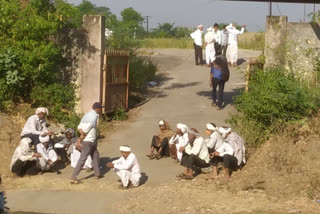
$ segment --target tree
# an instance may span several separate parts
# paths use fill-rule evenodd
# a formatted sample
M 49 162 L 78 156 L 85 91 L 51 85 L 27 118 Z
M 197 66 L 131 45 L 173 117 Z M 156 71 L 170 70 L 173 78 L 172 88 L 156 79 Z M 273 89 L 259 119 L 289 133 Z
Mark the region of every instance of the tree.
M 132 8 L 128 8 L 124 9 L 121 13 L 123 23 L 124 22 L 130 22 L 134 23 L 138 26 L 141 25 L 144 20 L 144 19 L 141 15 L 141 14 L 136 11 Z

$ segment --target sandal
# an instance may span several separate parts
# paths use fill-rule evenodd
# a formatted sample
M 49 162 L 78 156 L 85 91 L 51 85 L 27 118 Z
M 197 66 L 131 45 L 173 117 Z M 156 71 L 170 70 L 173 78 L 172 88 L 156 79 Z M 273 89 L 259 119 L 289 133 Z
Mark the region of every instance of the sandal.
M 188 180 L 192 180 L 194 177 L 195 176 L 185 175 L 183 178 L 183 179 Z
M 177 178 L 181 178 L 185 176 L 185 174 L 183 173 L 181 173 L 176 176 Z
M 156 154 L 155 156 L 154 154 L 150 156 L 149 159 L 152 160 L 156 158 Z
M 82 182 L 79 180 L 71 180 L 70 183 L 73 184 L 80 184 Z
M 153 154 L 149 154 L 145 156 L 148 157 L 149 157 L 149 158 L 153 156 Z
M 163 157 L 161 155 L 157 155 L 156 158 L 158 160 L 159 160 Z

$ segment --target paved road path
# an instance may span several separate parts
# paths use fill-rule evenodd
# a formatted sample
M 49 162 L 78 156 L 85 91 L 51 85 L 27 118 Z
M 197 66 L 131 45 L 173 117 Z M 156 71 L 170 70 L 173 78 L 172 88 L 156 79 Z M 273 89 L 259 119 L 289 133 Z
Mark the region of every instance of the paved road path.
M 99 146 L 102 162 L 106 162 L 109 158 L 119 156 L 119 145 L 127 144 L 131 146 L 134 152 L 138 157 L 144 176 L 145 186 L 149 186 L 156 185 L 160 183 L 173 181 L 177 173 L 181 171 L 181 167 L 168 158 L 159 161 L 155 160 L 150 161 L 145 156 L 149 151 L 152 134 L 158 132 L 158 128 L 157 123 L 159 119 L 164 119 L 168 120 L 174 129 L 176 122 L 181 122 L 186 123 L 189 127 L 193 127 L 204 133 L 206 122 L 213 122 L 219 125 L 224 125 L 230 113 L 235 111 L 232 105 L 232 96 L 236 94 L 244 85 L 243 75 L 241 72 L 245 69 L 245 62 L 238 68 L 232 68 L 230 81 L 226 84 L 225 93 L 225 102 L 227 106 L 221 111 L 219 111 L 211 106 L 211 94 L 209 86 L 209 69 L 205 67 L 194 66 L 193 50 L 173 50 L 154 50 L 153 59 L 159 66 L 158 76 L 161 84 L 155 88 L 154 98 L 141 107 L 136 117 L 127 122 L 124 127 L 114 133 Z M 16 210 L 44 212 L 59 213 L 107 213 L 106 209 L 111 210 L 113 202 L 131 197 L 131 192 L 111 191 L 107 191 L 99 190 L 98 194 L 94 186 L 92 192 L 58 191 L 47 191 L 43 190 L 39 191 L 8 192 L 8 205 L 11 209 Z M 245 60 L 249 57 L 258 56 L 260 52 L 254 51 L 240 51 L 240 57 Z M 113 172 L 105 172 L 105 182 L 116 182 L 117 179 Z M 63 171 L 62 178 L 68 178 L 72 169 L 67 169 Z M 95 186 L 95 179 L 91 178 L 84 181 L 91 182 Z M 84 173 L 79 178 L 87 176 Z M 51 200 L 50 204 L 47 202 Z

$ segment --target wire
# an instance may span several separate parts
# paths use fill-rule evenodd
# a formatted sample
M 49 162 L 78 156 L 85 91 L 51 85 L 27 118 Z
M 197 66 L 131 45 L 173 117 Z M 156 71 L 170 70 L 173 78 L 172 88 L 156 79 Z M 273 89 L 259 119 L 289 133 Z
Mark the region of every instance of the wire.
M 280 16 L 282 16 L 280 8 L 278 3 L 276 3 Z

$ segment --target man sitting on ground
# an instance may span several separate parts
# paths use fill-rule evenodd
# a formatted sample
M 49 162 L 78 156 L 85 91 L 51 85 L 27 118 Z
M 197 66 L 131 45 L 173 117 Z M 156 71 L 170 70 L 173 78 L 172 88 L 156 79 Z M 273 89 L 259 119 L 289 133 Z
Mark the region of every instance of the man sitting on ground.
M 205 140 L 206 145 L 208 149 L 209 153 L 213 153 L 214 152 L 222 145 L 223 141 L 221 134 L 218 131 L 218 129 L 214 123 L 208 123 L 206 126 L 206 133 L 209 137 L 209 138 Z
M 234 131 L 233 133 L 231 128 L 224 127 L 220 127 L 219 130 L 225 142 L 227 143 L 233 148 L 234 152 L 234 156 L 237 158 L 238 162 L 238 167 L 240 168 L 246 163 L 245 154 L 245 150 L 244 141 L 241 136 L 240 136 L 236 133 Z
M 41 137 L 40 135 L 39 139 L 40 143 L 37 146 L 37 151 L 41 154 L 41 158 L 38 158 L 41 170 L 44 172 L 51 171 L 49 172 L 53 172 L 56 171 L 58 175 L 59 174 L 61 173 L 55 168 L 55 164 L 58 159 L 58 157 L 55 151 L 52 146 L 49 142 L 50 141 L 50 137 L 49 136 Z
M 135 187 L 139 186 L 140 182 L 141 175 L 140 171 L 140 167 L 136 157 L 132 152 L 131 154 L 131 149 L 129 146 L 125 145 L 126 146 L 120 146 L 121 157 L 118 159 L 112 162 L 107 163 L 106 166 L 109 168 L 114 168 L 116 174 L 120 177 L 122 184 L 122 188 Z
M 210 163 L 209 153 L 204 141 L 196 129 L 193 128 L 188 131 L 189 144 L 185 147 L 182 147 L 179 149 L 182 154 L 183 152 L 183 156 L 181 161 L 181 165 L 185 167 L 184 172 L 177 176 L 182 178 L 183 179 L 193 179 L 194 177 L 194 168 L 198 167 L 199 168 L 205 168 L 210 166 L 209 161 Z
M 188 143 L 189 139 L 188 138 L 188 132 L 187 134 L 188 129 L 187 125 L 180 123 L 178 123 L 176 132 L 171 138 L 169 142 L 169 146 L 171 155 L 173 159 L 178 160 L 176 161 L 180 162 L 183 154 L 178 150 L 182 147 L 185 147 Z
M 53 132 L 49 132 L 46 126 L 46 116 L 48 115 L 48 111 L 47 108 L 46 108 L 41 107 L 36 109 L 35 115 L 30 116 L 27 121 L 21 133 L 21 139 L 22 139 L 27 137 L 31 139 L 33 144 L 36 150 L 36 147 L 39 142 L 39 136 L 49 136 L 53 135 Z
M 37 175 L 40 170 L 37 166 L 37 158 L 42 158 L 41 154 L 37 153 L 34 153 L 31 148 L 32 144 L 31 145 L 32 141 L 30 138 L 24 138 L 20 140 L 20 144 L 19 145 L 15 150 L 11 161 L 10 168 L 11 172 L 15 174 L 20 177 L 22 177 L 25 175 Z
M 164 156 L 170 156 L 169 151 L 169 139 L 173 136 L 174 132 L 171 130 L 168 122 L 164 120 L 160 120 L 159 122 L 159 126 L 160 130 L 159 134 L 155 136 L 153 136 L 151 146 L 151 150 L 149 155 L 146 156 L 150 158 L 150 159 L 154 159 L 155 158 L 159 160 L 160 159 Z M 154 153 L 155 149 L 157 153 L 155 155 Z
M 72 144 L 76 143 L 78 139 L 75 135 L 75 131 L 71 128 L 68 128 L 65 132 L 65 138 L 59 142 L 54 145 L 54 147 L 56 151 L 60 157 L 62 162 L 67 166 L 70 162 L 68 156 L 70 153 L 71 148 L 70 148 Z

